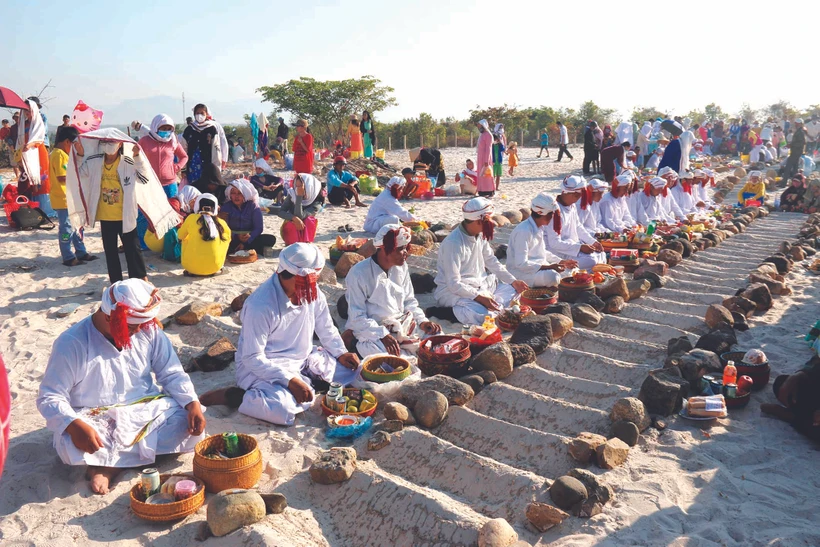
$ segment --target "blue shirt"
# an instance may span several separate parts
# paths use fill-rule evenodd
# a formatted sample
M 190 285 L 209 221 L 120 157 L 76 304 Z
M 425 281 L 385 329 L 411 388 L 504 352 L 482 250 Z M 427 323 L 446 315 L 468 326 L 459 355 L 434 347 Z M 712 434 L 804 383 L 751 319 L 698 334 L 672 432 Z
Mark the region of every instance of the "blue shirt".
M 329 188 L 338 187 L 343 183 L 347 183 L 358 180 L 354 175 L 346 171 L 342 171 L 342 175 L 338 175 L 335 169 L 328 172 L 327 184 Z
M 546 132 L 541 134 L 541 146 L 547 146 L 549 142 L 549 137 L 547 133 Z

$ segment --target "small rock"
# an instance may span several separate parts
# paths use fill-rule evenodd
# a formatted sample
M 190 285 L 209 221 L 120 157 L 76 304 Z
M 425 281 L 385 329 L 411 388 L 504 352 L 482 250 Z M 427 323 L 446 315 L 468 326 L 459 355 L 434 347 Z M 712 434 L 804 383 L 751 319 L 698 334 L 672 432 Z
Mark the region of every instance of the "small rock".
M 586 469 L 576 468 L 569 471 L 567 475 L 576 479 L 583 483 L 587 490 L 588 494 L 587 498 L 605 504 L 614 499 L 614 492 L 612 488 L 601 481 L 599 476 Z
M 619 439 L 631 447 L 636 445 L 640 436 L 640 432 L 635 424 L 629 421 L 623 420 L 611 424 L 611 435 Z
M 426 428 L 431 429 L 436 427 L 442 423 L 446 416 L 449 407 L 447 397 L 436 391 L 427 391 L 420 396 L 415 403 L 413 411 L 418 424 Z
M 599 514 L 603 512 L 603 505 L 596 501 L 589 499 L 582 501 L 577 507 L 577 511 L 575 508 L 573 509 L 577 514 L 578 517 L 583 518 L 590 518 Z
M 691 342 L 687 336 L 684 335 L 677 338 L 673 338 L 668 341 L 667 346 L 667 355 L 682 354 L 687 352 L 693 349 Z
M 515 368 L 524 364 L 533 363 L 536 361 L 536 355 L 533 349 L 529 345 L 523 344 L 510 344 L 510 348 L 513 358 L 513 365 Z M 485 372 L 492 372 L 490 371 L 482 371 Z
M 669 267 L 674 267 L 678 265 L 683 259 L 681 253 L 668 249 L 661 249 L 657 256 L 657 260 L 661 262 L 665 262 Z
M 355 252 L 365 258 L 369 258 L 376 253 L 376 248 L 372 239 L 369 239 Z
M 381 425 L 382 430 L 388 433 L 393 433 L 397 432 L 402 431 L 404 427 L 404 422 L 401 420 L 395 419 L 393 420 L 385 420 Z
M 784 256 L 780 255 L 775 255 L 765 258 L 763 262 L 771 262 L 777 267 L 778 273 L 785 275 L 787 273 L 791 270 L 792 264 L 790 260 Z
M 752 316 L 756 310 L 756 304 L 747 298 L 740 296 L 734 296 L 724 300 L 722 305 L 731 312 L 736 312 L 741 314 L 747 318 Z
M 558 302 L 548 306 L 541 312 L 541 315 L 556 314 L 562 314 L 571 319 L 572 317 L 572 313 L 570 304 L 565 302 Z
M 205 541 L 211 537 L 213 537 L 213 533 L 212 533 L 207 521 L 200 521 L 196 531 L 195 540 L 201 542 Z
M 509 340 L 510 344 L 527 344 L 532 348 L 536 355 L 543 353 L 553 343 L 553 336 L 551 326 L 551 321 L 549 317 L 536 315 L 523 318 Z M 503 376 L 498 377 L 503 379 Z
M 767 285 L 762 283 L 755 283 L 748 286 L 740 295 L 741 296 L 755 303 L 756 309 L 758 311 L 766 311 L 772 307 L 773 301 L 771 293 Z
M 182 325 L 195 325 L 199 323 L 205 315 L 220 317 L 222 314 L 222 306 L 217 303 L 200 302 L 191 303 L 178 310 L 174 315 L 176 322 Z
M 649 417 L 644 404 L 641 400 L 634 397 L 628 397 L 617 400 L 614 405 L 610 415 L 611 422 L 616 422 L 622 420 L 630 421 L 636 424 L 642 432 L 652 423 Z
M 566 475 L 555 480 L 548 490 L 555 505 L 564 510 L 569 510 L 575 505 L 588 497 L 588 492 L 584 484 L 577 479 Z
M 216 341 L 212 345 L 193 357 L 193 363 L 200 371 L 207 372 L 221 371 L 228 367 L 235 357 L 236 349 L 228 338 L 223 337 Z
M 722 366 L 719 357 L 715 352 L 699 348 L 692 350 L 681 356 L 679 363 L 679 369 L 684 379 L 688 382 L 690 386 L 698 386 L 700 382 L 700 378 L 705 374 L 722 371 Z
M 637 272 L 637 269 L 633 276 L 633 280 L 647 280 L 651 282 L 653 289 L 663 288 L 666 282 L 664 278 L 656 273 L 651 271 L 647 271 Z
M 499 342 L 488 347 L 472 359 L 472 367 L 477 370 L 489 370 L 495 373 L 497 379 L 504 379 L 512 373 L 513 369 L 513 356 L 509 344 L 503 342 Z
M 497 377 L 494 372 L 490 371 L 477 371 L 476 374 L 482 377 L 484 380 L 485 385 L 489 385 L 497 382 Z M 513 348 L 513 345 L 510 345 L 511 349 Z
M 476 395 L 483 389 L 484 385 L 484 379 L 480 376 L 476 374 L 470 374 L 460 378 L 458 380 L 470 386 L 473 390 Z
M 508 219 L 512 224 L 517 224 L 523 221 L 523 214 L 519 211 L 506 211 L 501 214 Z
M 681 376 L 682 372 L 678 366 L 651 371 L 642 384 L 638 397 L 645 405 L 648 412 L 652 414 L 669 415 L 680 410 L 682 406 L 682 402 L 689 394 L 690 383 Z M 625 438 L 616 435 L 629 445 L 634 446 Z
M 309 470 L 310 476 L 313 482 L 326 485 L 338 483 L 348 480 L 352 475 L 356 468 L 357 456 L 355 449 L 348 447 L 335 447 L 322 453 L 317 461 L 312 464 Z
M 280 493 L 270 493 L 268 494 L 260 494 L 265 504 L 267 514 L 281 514 L 288 506 L 287 500 L 285 495 Z
M 502 518 L 496 518 L 487 521 L 482 527 L 478 536 L 478 547 L 512 547 L 514 543 L 518 540 L 518 534 L 506 520 Z
M 60 307 L 55 313 L 56 318 L 64 318 L 69 316 L 73 313 L 78 309 L 80 305 L 76 303 L 70 303 Z
M 418 245 L 423 247 L 426 249 L 430 249 L 434 247 L 436 240 L 436 238 L 434 234 L 428 230 L 420 230 L 420 231 L 412 233 L 411 238 L 411 243 L 414 245 Z
M 207 521 L 213 535 L 219 537 L 226 535 L 244 526 L 255 523 L 263 519 L 266 513 L 265 501 L 257 492 L 249 490 L 235 489 L 220 492 L 211 498 L 207 506 Z
M 434 376 L 422 379 L 415 382 L 403 382 L 399 392 L 401 400 L 410 408 L 414 409 L 416 402 L 421 395 L 430 390 L 438 392 L 442 394 L 447 398 L 450 405 L 462 406 L 471 400 L 475 394 L 470 386 L 454 378 L 444 375 L 434 375 Z
M 344 252 L 335 265 L 335 273 L 338 277 L 345 278 L 352 267 L 359 262 L 366 260 L 363 256 L 354 252 Z
M 339 297 L 336 304 L 337 312 L 342 319 L 348 319 L 348 305 L 345 293 Z
M 564 337 L 567 333 L 571 331 L 574 325 L 572 318 L 562 314 L 553 314 L 555 313 L 546 315 L 550 318 L 553 340 L 559 340 Z
M 586 432 L 582 432 L 568 444 L 568 450 L 571 457 L 580 463 L 587 464 L 594 458 L 597 447 L 606 442 L 606 437 L 597 434 Z
M 369 451 L 377 451 L 381 449 L 390 444 L 391 440 L 391 435 L 389 432 L 381 430 L 382 431 L 376 431 L 368 440 L 367 446 Z M 400 424 L 402 422 L 397 422 Z
M 508 246 L 503 244 L 497 247 L 494 252 L 494 256 L 500 261 L 505 260 L 507 256 L 507 252 Z
M 628 301 L 632 301 L 644 297 L 652 288 L 652 282 L 646 279 L 639 280 L 634 280 L 627 283 L 628 293 Z
M 527 506 L 526 513 L 526 517 L 531 524 L 540 532 L 545 532 L 551 528 L 559 524 L 569 517 L 569 514 L 557 508 L 545 503 L 536 502 L 532 502 Z
M 705 323 L 711 328 L 715 328 L 722 322 L 732 326 L 735 324 L 730 311 L 725 307 L 719 304 L 712 304 L 707 309 L 705 316 Z
M 792 291 L 788 290 L 784 282 L 773 279 L 770 277 L 757 274 L 753 272 L 749 276 L 749 281 L 752 283 L 761 283 L 767 286 L 772 295 L 781 295 L 788 294 Z
M 606 305 L 604 301 L 593 292 L 589 291 L 585 291 L 578 294 L 575 300 L 574 304 L 585 304 L 589 305 L 598 312 L 602 312 Z
M 620 313 L 623 309 L 625 305 L 625 299 L 620 296 L 612 296 L 605 300 L 606 305 L 602 313 L 615 314 Z
M 695 249 L 689 240 L 684 239 L 680 239 L 679 241 L 683 249 L 681 254 L 684 259 L 689 257 L 695 253 Z M 732 226 L 732 227 L 735 231 L 737 229 Z
M 522 221 L 527 219 L 531 216 L 531 212 L 530 209 L 526 208 L 522 208 L 518 211 L 520 211 L 522 215 Z
M 629 298 L 629 290 L 626 281 L 621 277 L 614 277 L 600 284 L 596 285 L 596 292 L 599 297 L 605 301 L 612 296 L 620 296 L 625 300 Z
M 326 264 L 322 269 L 318 277 L 318 282 L 321 283 L 334 286 L 338 284 L 338 280 L 335 271 L 330 267 Z
M 644 272 L 651 272 L 661 277 L 668 275 L 668 266 L 666 262 L 645 259 L 640 262 L 638 268 L 634 271 L 633 279 L 641 279 Z
M 613 469 L 623 464 L 627 459 L 629 452 L 629 446 L 620 439 L 614 438 L 609 440 L 604 444 L 599 446 L 596 450 L 596 457 L 598 466 L 604 469 Z
M 496 214 L 491 217 L 492 221 L 496 224 L 497 227 L 502 227 L 511 224 L 511 222 L 504 216 L 500 214 Z
M 671 250 L 676 252 L 682 255 L 684 250 L 683 245 L 680 239 L 678 239 L 669 242 L 662 247 L 662 250 Z
M 387 421 L 391 421 L 396 420 L 400 421 L 406 425 L 411 425 L 410 422 L 411 416 L 409 409 L 403 404 L 396 402 L 389 402 L 384 407 L 383 412 Z
M 426 273 L 411 273 L 410 275 L 411 281 L 415 294 L 424 294 L 433 292 L 435 290 L 436 286 L 433 275 Z
M 749 325 L 748 325 L 746 316 L 740 313 L 732 311 L 732 315 L 734 322 L 733 328 L 738 331 L 743 332 L 749 329 Z
M 662 419 L 662 417 L 657 416 L 653 416 L 652 419 L 652 426 L 659 431 L 661 431 L 665 430 L 667 426 L 666 421 Z
M 452 233 L 450 230 L 446 229 L 440 229 L 442 230 L 437 230 L 433 232 L 436 239 L 439 243 L 445 240 L 447 236 L 448 236 Z
M 579 304 L 575 303 L 571 308 L 573 319 L 573 321 L 587 328 L 596 328 L 599 324 L 601 320 L 601 315 L 591 306 L 587 304 Z
M 708 350 L 720 355 L 731 350 L 731 349 L 737 342 L 736 334 L 729 325 L 718 325 L 718 327 L 712 329 L 705 335 L 700 338 L 696 344 L 696 348 Z

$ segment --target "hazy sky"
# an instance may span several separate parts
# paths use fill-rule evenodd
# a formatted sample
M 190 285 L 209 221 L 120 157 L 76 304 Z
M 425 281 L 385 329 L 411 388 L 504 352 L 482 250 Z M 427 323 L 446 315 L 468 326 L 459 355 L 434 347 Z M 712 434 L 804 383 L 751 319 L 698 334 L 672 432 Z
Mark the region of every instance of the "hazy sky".
M 705 4 L 678 2 L 438 0 L 366 2 L 338 1 L 266 2 L 243 0 L 190 2 L 173 0 L 59 2 L 0 0 L 4 32 L 0 84 L 25 95 L 39 90 L 50 77 L 53 81 L 47 112 L 53 118 L 70 110 L 79 98 L 96 107 L 114 106 L 126 100 L 186 94 L 189 108 L 198 101 L 242 102 L 253 105 L 259 98 L 254 89 L 306 75 L 319 79 L 342 79 L 371 74 L 394 88 L 399 106 L 377 115 L 383 120 L 394 120 L 427 112 L 437 118 L 465 116 L 471 107 L 500 105 L 576 107 L 585 99 L 627 113 L 635 106 L 652 106 L 682 114 L 714 101 L 732 114 L 745 102 L 758 109 L 784 98 L 801 109 L 820 101 L 815 86 L 816 37 L 810 25 L 819 13 L 811 2 L 787 0 L 765 3 L 712 2 Z

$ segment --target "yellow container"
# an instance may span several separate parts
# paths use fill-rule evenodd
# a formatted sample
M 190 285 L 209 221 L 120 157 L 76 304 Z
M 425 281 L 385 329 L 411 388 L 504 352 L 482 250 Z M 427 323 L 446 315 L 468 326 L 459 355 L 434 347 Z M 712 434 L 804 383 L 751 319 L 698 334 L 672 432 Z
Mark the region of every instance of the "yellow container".
M 380 159 L 384 159 L 385 157 L 385 150 L 383 149 L 377 149 L 375 153 L 375 156 Z
M 749 164 L 750 162 L 750 155 L 741 155 L 740 158 L 742 163 L 745 164 Z

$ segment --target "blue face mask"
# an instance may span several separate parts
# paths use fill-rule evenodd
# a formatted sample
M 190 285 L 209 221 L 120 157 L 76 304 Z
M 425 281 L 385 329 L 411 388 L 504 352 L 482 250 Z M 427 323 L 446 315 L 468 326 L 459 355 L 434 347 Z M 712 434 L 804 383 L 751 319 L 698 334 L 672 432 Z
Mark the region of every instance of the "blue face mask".
M 172 131 L 157 131 L 157 135 L 161 138 L 164 139 L 168 139 L 172 136 Z

